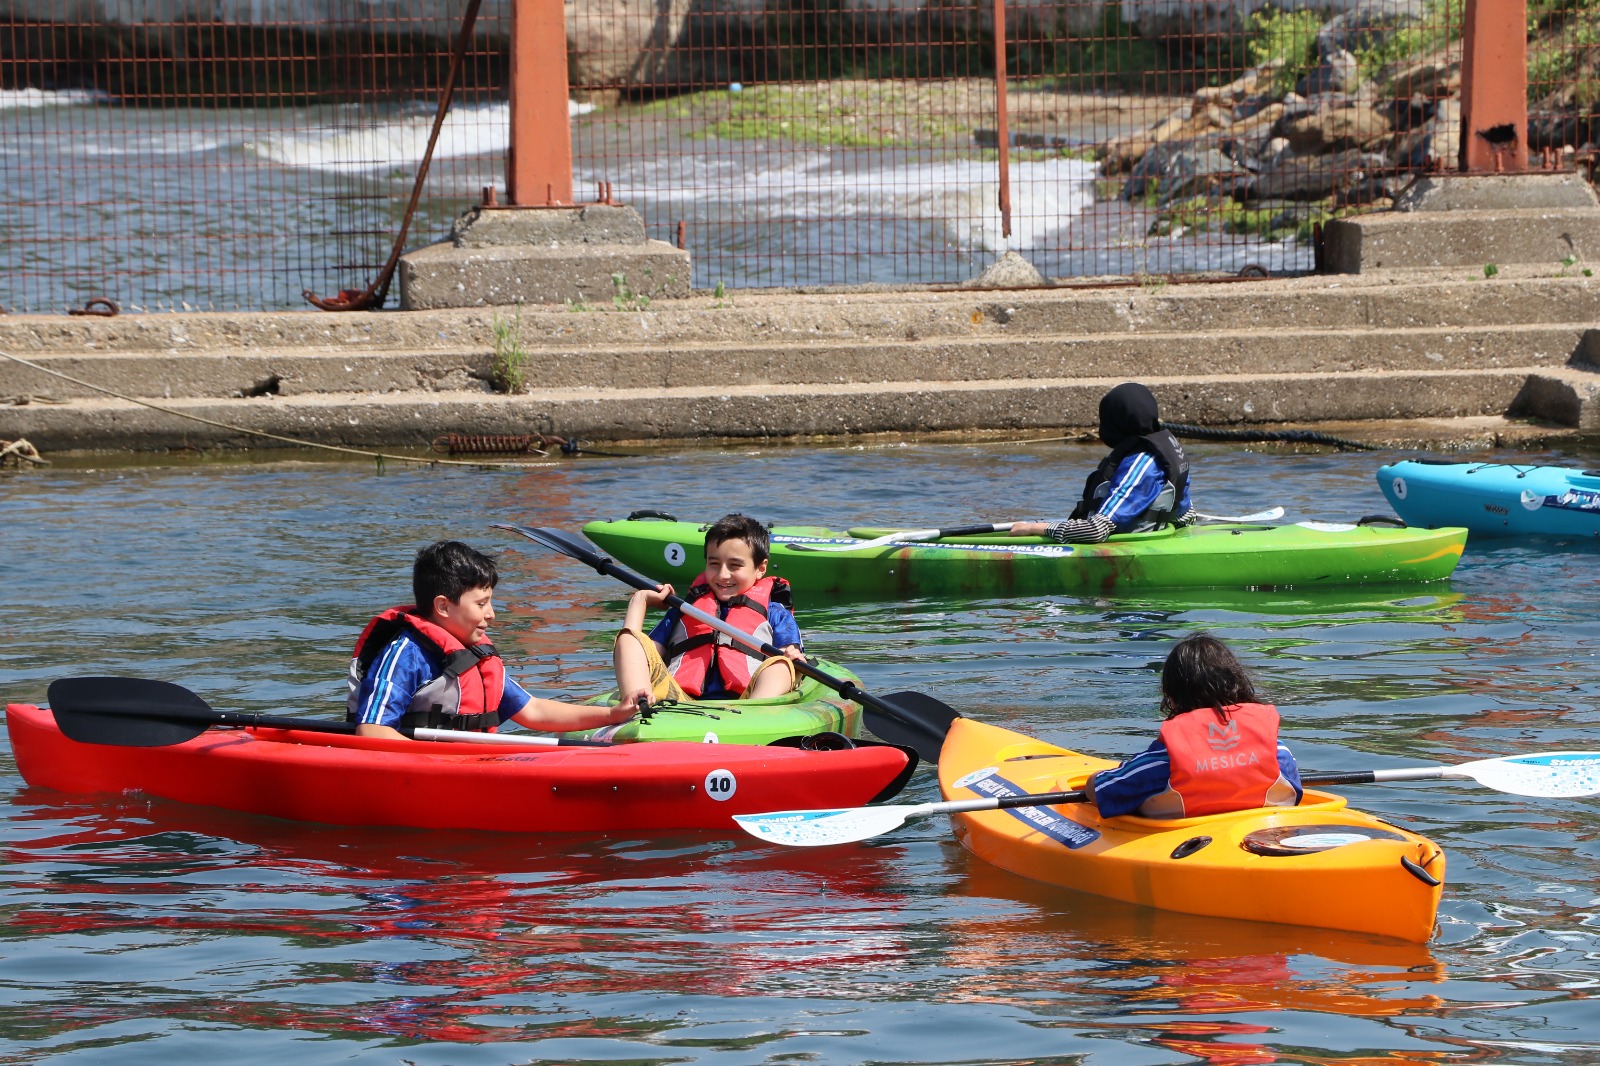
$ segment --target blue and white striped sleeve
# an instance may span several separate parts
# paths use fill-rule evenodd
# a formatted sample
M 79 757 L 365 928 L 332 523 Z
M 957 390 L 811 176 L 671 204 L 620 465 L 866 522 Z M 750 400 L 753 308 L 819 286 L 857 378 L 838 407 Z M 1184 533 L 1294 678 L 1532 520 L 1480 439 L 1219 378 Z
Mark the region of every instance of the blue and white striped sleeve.
M 402 634 L 388 644 L 370 666 L 362 680 L 357 719 L 358 723 L 395 726 L 408 709 L 415 693 L 435 675 L 424 653 L 408 635 Z
M 1165 472 L 1157 460 L 1148 452 L 1136 452 L 1121 461 L 1106 498 L 1096 512 L 1109 519 L 1119 532 L 1129 529 L 1158 498 L 1166 483 Z
M 1117 767 L 1098 773 L 1094 781 L 1095 805 L 1103 816 L 1114 816 L 1135 812 L 1145 800 L 1164 791 L 1170 783 L 1170 759 L 1164 744 L 1158 738 L 1149 748 Z

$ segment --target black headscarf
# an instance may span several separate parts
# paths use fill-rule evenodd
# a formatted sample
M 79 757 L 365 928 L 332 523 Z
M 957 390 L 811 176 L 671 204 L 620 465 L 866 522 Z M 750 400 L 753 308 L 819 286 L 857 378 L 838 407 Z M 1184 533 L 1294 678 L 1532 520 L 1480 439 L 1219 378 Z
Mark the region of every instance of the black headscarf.
M 1130 437 L 1140 437 L 1152 434 L 1161 428 L 1156 398 L 1145 385 L 1129 382 L 1117 386 L 1104 395 L 1099 404 L 1099 434 L 1103 443 L 1114 448 Z

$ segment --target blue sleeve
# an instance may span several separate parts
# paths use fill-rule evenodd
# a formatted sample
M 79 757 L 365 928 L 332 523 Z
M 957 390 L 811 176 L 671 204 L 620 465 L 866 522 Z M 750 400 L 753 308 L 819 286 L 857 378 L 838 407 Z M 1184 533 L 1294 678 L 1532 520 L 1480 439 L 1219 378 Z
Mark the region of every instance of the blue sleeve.
M 531 698 L 530 694 L 524 689 L 507 673 L 505 680 L 501 701 L 498 711 L 499 720 L 503 723 L 512 717 L 526 706 Z
M 674 607 L 669 609 L 666 613 L 650 631 L 648 635 L 651 640 L 664 647 L 668 644 L 673 629 L 676 625 L 681 614 L 678 608 Z
M 780 649 L 792 645 L 803 646 L 803 640 L 797 622 L 789 608 L 779 603 L 769 603 L 767 611 L 773 634 L 771 644 Z
M 1280 742 L 1277 747 L 1277 760 L 1281 776 L 1295 789 L 1297 804 L 1303 800 L 1304 792 L 1298 769 L 1296 760 L 1288 748 Z
M 1103 816 L 1112 816 L 1134 813 L 1143 801 L 1165 790 L 1170 782 L 1170 759 L 1165 747 L 1158 737 L 1145 751 L 1115 768 L 1098 773 L 1095 778 L 1095 805 Z
M 1166 484 L 1166 477 L 1162 467 L 1150 453 L 1140 451 L 1128 456 L 1119 465 L 1106 497 L 1097 512 L 1110 519 L 1118 532 L 1126 531 L 1155 502 Z
M 436 672 L 423 651 L 407 636 L 401 635 L 387 645 L 369 667 L 362 679 L 357 719 L 358 723 L 395 726 L 407 711 L 416 692 L 436 676 Z

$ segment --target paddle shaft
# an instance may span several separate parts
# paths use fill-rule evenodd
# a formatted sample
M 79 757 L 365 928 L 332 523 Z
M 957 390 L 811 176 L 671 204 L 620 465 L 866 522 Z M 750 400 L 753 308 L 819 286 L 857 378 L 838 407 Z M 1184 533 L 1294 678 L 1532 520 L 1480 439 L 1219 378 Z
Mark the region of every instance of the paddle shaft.
M 616 563 L 608 557 L 586 549 L 563 533 L 507 524 L 496 524 L 496 528 L 503 528 L 520 534 L 577 559 L 601 573 L 614 577 L 640 591 L 655 591 L 661 584 Z M 905 720 L 906 716 L 902 710 L 864 691 L 854 681 L 839 679 L 801 659 L 791 661 L 798 672 L 820 682 L 846 698 L 894 719 Z M 727 635 L 742 646 L 758 651 L 769 658 L 783 655 L 781 650 L 692 605 L 675 593 L 664 598 L 667 604 Z
M 1460 772 L 1459 767 L 1442 766 L 1383 770 L 1305 773 L 1301 775 L 1301 784 L 1318 785 L 1364 784 L 1427 779 L 1451 776 L 1472 777 L 1469 773 Z M 1085 790 L 951 801 L 925 805 L 917 813 L 940 813 L 1086 802 L 1089 798 Z
M 137 710 L 126 708 L 108 707 L 101 710 L 73 708 L 74 714 L 99 714 L 193 723 L 198 725 L 264 729 L 277 729 L 352 736 L 357 734 L 357 725 L 346 722 L 210 709 L 204 712 L 187 708 Z M 543 737 L 469 732 L 465 731 L 418 727 L 399 731 L 418 740 L 440 742 L 502 744 L 529 746 L 612 746 L 610 742 L 572 738 Z

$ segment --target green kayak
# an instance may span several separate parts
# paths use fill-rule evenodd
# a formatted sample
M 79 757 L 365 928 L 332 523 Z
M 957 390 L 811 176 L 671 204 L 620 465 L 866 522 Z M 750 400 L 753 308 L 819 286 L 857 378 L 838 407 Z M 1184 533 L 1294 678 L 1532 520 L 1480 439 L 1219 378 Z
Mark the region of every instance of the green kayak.
M 829 732 L 855 738 L 861 733 L 861 708 L 813 678 L 801 677 L 798 689 L 779 698 L 758 699 L 704 700 L 657 704 L 646 718 L 573 735 L 624 742 L 641 741 L 679 741 L 760 745 L 784 738 Z M 853 674 L 839 666 L 818 660 L 818 668 L 842 681 L 860 682 Z M 589 703 L 614 703 L 617 697 L 615 691 L 583 701 Z
M 911 544 L 850 547 L 851 543 L 891 533 L 889 529 L 855 528 L 842 532 L 803 526 L 773 528 L 769 574 L 787 578 L 800 594 L 869 599 L 951 595 L 994 596 L 1063 593 L 1109 594 L 1159 588 L 1212 587 L 1281 587 L 1436 581 L 1448 577 L 1460 559 L 1467 533 L 1463 528 L 1418 529 L 1384 524 L 1302 522 L 1282 525 L 1207 524 L 1114 536 L 1102 544 L 1075 545 L 993 534 Z M 672 582 L 682 594 L 703 569 L 703 524 L 643 518 L 588 522 L 583 533 L 617 561 L 657 580 Z

